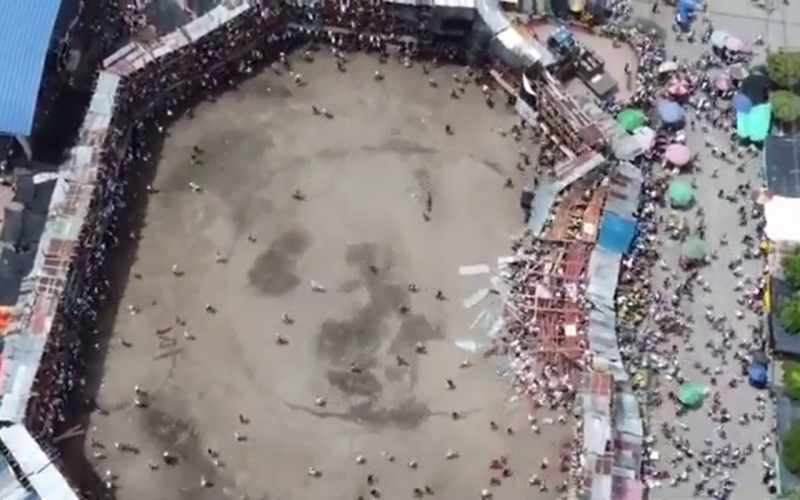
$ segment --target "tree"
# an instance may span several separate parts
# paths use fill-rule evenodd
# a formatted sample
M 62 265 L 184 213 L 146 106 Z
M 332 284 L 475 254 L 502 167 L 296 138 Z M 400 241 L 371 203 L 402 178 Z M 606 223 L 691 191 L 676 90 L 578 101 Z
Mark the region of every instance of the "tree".
M 786 299 L 780 306 L 779 315 L 780 323 L 787 332 L 787 333 L 794 334 L 800 333 L 800 292 L 795 292 L 791 297 Z
M 800 115 L 800 97 L 792 92 L 785 90 L 778 90 L 770 94 L 770 100 L 772 104 L 775 116 L 780 121 L 790 123 L 796 121 Z
M 783 363 L 783 380 L 782 389 L 785 396 L 795 402 L 800 402 L 800 363 L 793 361 L 788 361 Z
M 795 247 L 791 252 L 782 259 L 782 266 L 785 279 L 792 289 L 796 291 L 800 289 L 800 247 Z
M 766 63 L 767 73 L 770 79 L 778 86 L 785 89 L 793 89 L 800 81 L 800 52 L 794 51 L 770 51 L 767 55 Z
M 796 475 L 800 473 L 800 422 L 795 422 L 781 441 L 781 446 L 780 451 L 782 464 L 792 473 Z

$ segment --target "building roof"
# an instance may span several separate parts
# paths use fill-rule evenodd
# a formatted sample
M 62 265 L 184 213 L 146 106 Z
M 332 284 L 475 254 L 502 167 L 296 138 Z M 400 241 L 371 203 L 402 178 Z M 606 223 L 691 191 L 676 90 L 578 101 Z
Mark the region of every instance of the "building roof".
M 771 137 L 766 140 L 764 146 L 765 152 L 764 157 L 767 188 L 775 195 L 793 198 L 800 197 L 800 136 L 790 136 L 788 137 Z
M 29 136 L 31 133 L 44 66 L 49 50 L 56 21 L 61 8 L 62 0 L 25 0 L 5 3 L 0 28 L 0 68 L 4 69 L 0 75 L 0 133 Z

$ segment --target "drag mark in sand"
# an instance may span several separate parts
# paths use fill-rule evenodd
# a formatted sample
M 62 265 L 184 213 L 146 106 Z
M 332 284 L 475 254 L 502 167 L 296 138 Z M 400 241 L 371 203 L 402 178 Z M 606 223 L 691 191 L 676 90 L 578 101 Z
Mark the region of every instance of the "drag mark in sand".
M 400 306 L 409 303 L 410 293 L 407 286 L 391 282 L 388 278 L 393 262 L 391 249 L 382 249 L 376 244 L 367 243 L 348 246 L 345 263 L 358 270 L 359 279 L 349 282 L 352 289 L 354 281 L 368 292 L 369 303 L 360 308 L 347 320 L 329 319 L 322 323 L 317 338 L 317 357 L 329 364 L 325 374 L 328 383 L 350 399 L 350 408 L 347 415 L 307 410 L 319 416 L 330 416 L 379 427 L 385 426 L 416 427 L 431 415 L 430 410 L 415 399 L 412 392 L 417 380 L 416 367 L 411 354 L 416 343 L 443 338 L 443 332 L 423 316 L 400 312 Z M 400 401 L 388 401 L 385 388 L 390 384 L 399 391 L 394 391 Z M 399 319 L 399 327 L 395 333 L 391 331 L 390 322 L 393 318 Z M 399 359 L 405 360 L 408 355 L 408 364 L 400 366 Z M 384 353 L 389 355 L 385 360 Z
M 291 291 L 300 284 L 300 280 L 296 273 L 296 267 L 299 259 L 312 246 L 313 240 L 309 233 L 301 229 L 293 229 L 283 233 L 270 246 L 258 256 L 248 272 L 248 280 L 250 285 L 264 295 L 271 297 L 280 297 Z

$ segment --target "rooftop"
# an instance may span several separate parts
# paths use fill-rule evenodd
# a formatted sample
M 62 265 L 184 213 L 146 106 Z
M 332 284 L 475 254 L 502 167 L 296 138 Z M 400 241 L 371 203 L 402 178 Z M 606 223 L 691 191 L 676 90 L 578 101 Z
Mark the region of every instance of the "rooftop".
M 0 134 L 31 136 L 45 63 L 50 50 L 54 29 L 62 7 L 62 0 L 29 0 L 23 1 L 5 2 L 0 27 L 0 65 L 3 69 L 0 79 Z

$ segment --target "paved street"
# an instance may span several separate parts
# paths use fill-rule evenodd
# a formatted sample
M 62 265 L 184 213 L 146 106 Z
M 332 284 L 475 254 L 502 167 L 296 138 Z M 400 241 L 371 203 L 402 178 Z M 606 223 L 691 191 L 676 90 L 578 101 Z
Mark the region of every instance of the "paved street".
M 742 448 L 751 443 L 755 448 L 768 432 L 773 419 L 772 408 L 767 407 L 767 418 L 762 422 L 753 420 L 745 428 L 736 422 L 742 414 L 756 412 L 756 391 L 744 384 L 733 390 L 727 384 L 731 377 L 740 376 L 739 365 L 728 355 L 728 366 L 724 366 L 704 345 L 710 340 L 719 345 L 722 335 L 709 327 L 704 315 L 707 305 L 712 306 L 715 313 L 725 315 L 736 330 L 737 342 L 750 336 L 749 326 L 760 321 L 756 315 L 748 314 L 741 320 L 736 319 L 738 292 L 734 291 L 738 281 L 727 268 L 729 261 L 740 256 L 742 247 L 738 243 L 746 233 L 754 234 L 752 224 L 746 228 L 738 226 L 737 205 L 717 196 L 719 188 L 729 193 L 748 180 L 757 187 L 762 158 L 749 160 L 744 174 L 738 173 L 734 166 L 712 157 L 705 144 L 708 140 L 727 150 L 727 138 L 719 132 L 708 137 L 701 133 L 698 122 L 697 133 L 687 132 L 687 143 L 693 151 L 700 151 L 700 171 L 695 173 L 697 205 L 705 210 L 707 225 L 706 238 L 711 248 L 719 250 L 719 258 L 699 274 L 711 284 L 711 293 L 702 292 L 698 286 L 694 303 L 683 302 L 695 319 L 691 353 L 679 341 L 681 365 L 685 379 L 710 386 L 710 376 L 704 376 L 694 366 L 696 362 L 712 369 L 722 367 L 722 374 L 718 377 L 722 406 L 730 411 L 732 422 L 726 425 L 727 439 L 723 440 L 716 433 L 716 425 L 706 414 L 712 403 L 708 400 L 702 409 L 691 412 L 679 420 L 689 427 L 684 433 L 696 453 L 709 448 L 719 449 L 727 444 Z M 762 34 L 766 42 L 775 46 L 800 46 L 800 26 L 790 19 L 800 20 L 800 15 L 789 16 L 789 12 L 800 13 L 800 3 L 787 7 L 779 2 L 771 16 L 744 0 L 710 3 L 709 15 L 715 27 L 726 31 L 747 42 Z M 730 472 L 737 486 L 732 495 L 733 500 L 756 500 L 772 498 L 762 483 L 763 470 L 760 455 L 757 451 L 737 470 Z M 692 489 L 700 477 L 696 472 L 687 481 L 671 488 L 666 483 L 651 492 L 651 497 L 658 500 L 697 498 Z M 667 53 L 691 60 L 702 54 L 708 46 L 676 42 L 671 30 L 668 34 Z M 652 16 L 650 3 L 635 3 L 638 16 L 656 20 L 663 26 L 669 26 L 673 10 L 663 6 L 659 15 Z M 676 423 L 672 404 L 666 403 L 652 414 L 653 429 L 663 422 Z M 677 268 L 680 251 L 680 243 L 665 241 L 663 255 L 671 270 Z M 756 280 L 761 272 L 759 261 L 743 261 L 744 275 Z M 664 468 L 670 467 L 665 461 L 676 455 L 664 438 L 660 438 L 659 448 Z M 655 282 L 660 283 L 667 273 L 659 268 L 655 273 Z M 730 246 L 719 246 L 718 242 L 725 234 L 730 242 Z M 664 382 L 665 388 L 677 392 L 677 385 L 673 382 Z M 703 441 L 708 438 L 714 439 L 710 447 Z M 718 169 L 718 178 L 711 176 Z M 683 462 L 681 470 L 688 464 Z

